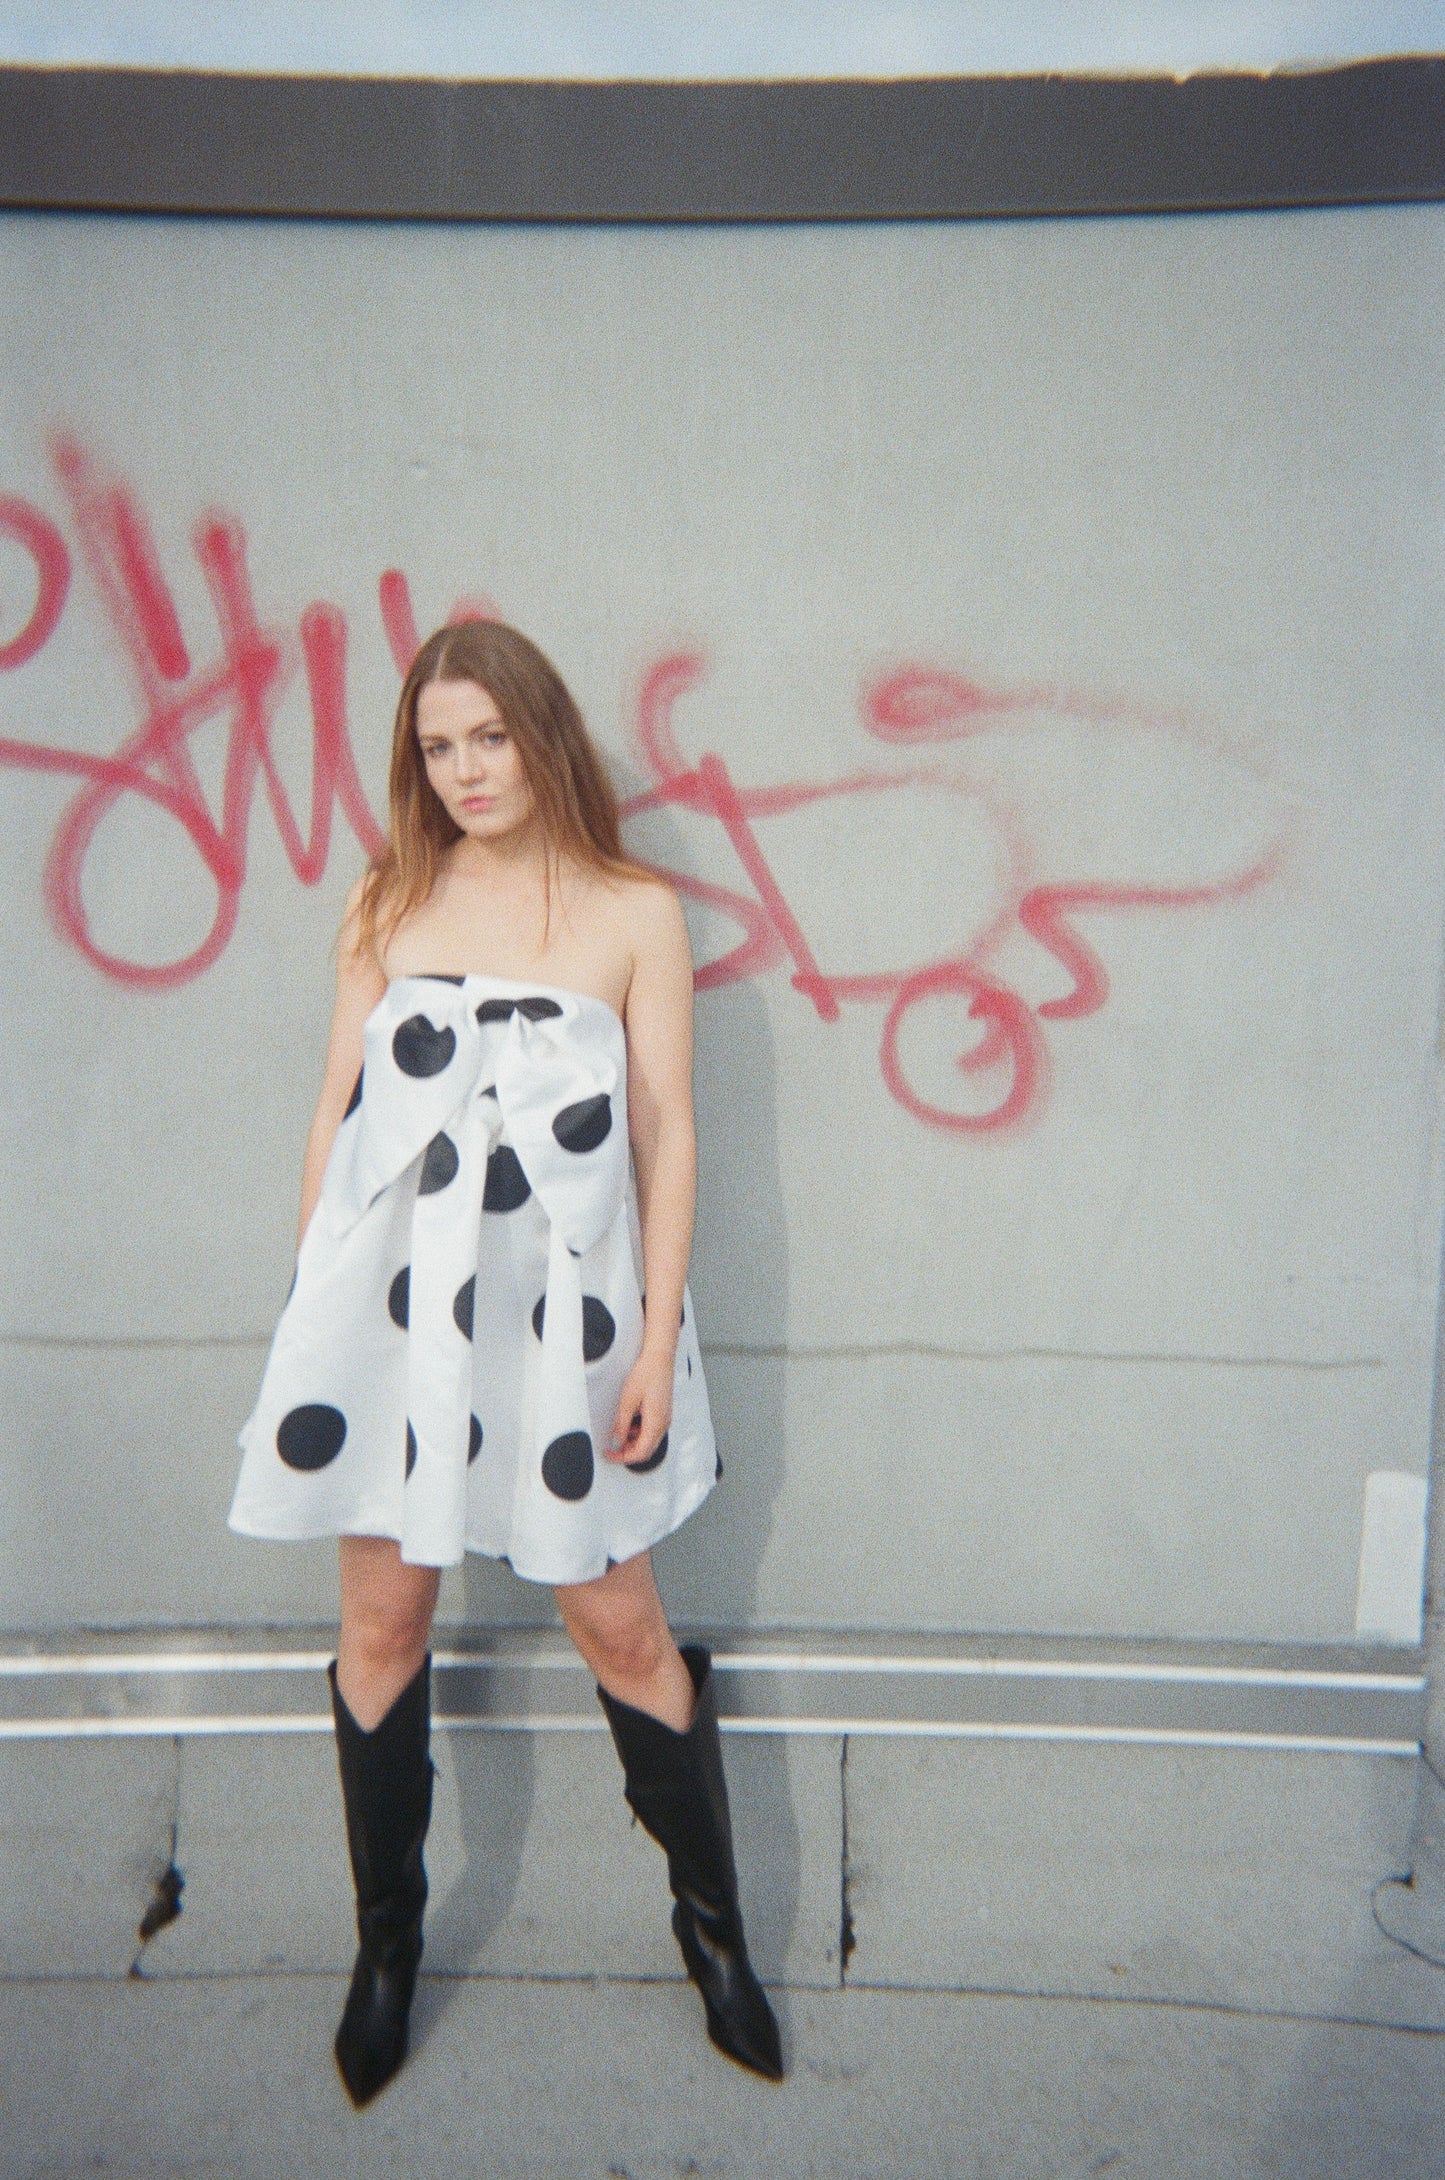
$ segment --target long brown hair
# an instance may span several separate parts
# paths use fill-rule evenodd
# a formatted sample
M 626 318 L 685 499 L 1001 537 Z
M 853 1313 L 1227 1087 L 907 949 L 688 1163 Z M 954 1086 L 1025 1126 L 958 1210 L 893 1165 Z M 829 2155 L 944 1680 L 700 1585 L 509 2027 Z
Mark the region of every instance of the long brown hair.
M 420 647 L 403 684 L 396 712 L 389 780 L 390 829 L 387 843 L 366 874 L 358 905 L 357 949 L 379 951 L 406 915 L 425 902 L 437 878 L 443 853 L 462 835 L 429 782 L 415 729 L 420 689 L 437 680 L 477 683 L 493 700 L 517 746 L 545 841 L 549 911 L 554 867 L 562 856 L 593 870 L 629 880 L 653 875 L 627 855 L 621 840 L 616 797 L 575 702 L 554 666 L 534 643 L 519 631 L 498 621 L 469 621 L 437 629 Z

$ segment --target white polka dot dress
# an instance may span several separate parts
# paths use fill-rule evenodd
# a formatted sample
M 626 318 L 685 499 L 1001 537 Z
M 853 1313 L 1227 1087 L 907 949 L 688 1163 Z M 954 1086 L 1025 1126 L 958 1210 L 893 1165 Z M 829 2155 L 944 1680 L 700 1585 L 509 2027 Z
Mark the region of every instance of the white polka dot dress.
M 629 1158 L 624 1027 L 611 1007 L 586 995 L 487 976 L 397 978 L 366 1022 L 363 1071 L 337 1137 L 266 1368 L 257 1406 L 241 1435 L 243 1458 L 229 1523 L 239 1533 L 280 1540 L 358 1533 L 396 1538 L 407 1562 L 454 1565 L 468 1549 L 507 1560 L 520 1576 L 553 1584 L 589 1580 L 668 1535 L 702 1502 L 720 1475 L 690 1298 L 684 1299 L 670 1429 L 652 1457 L 630 1468 L 601 1458 L 622 1386 L 642 1343 L 641 1254 Z

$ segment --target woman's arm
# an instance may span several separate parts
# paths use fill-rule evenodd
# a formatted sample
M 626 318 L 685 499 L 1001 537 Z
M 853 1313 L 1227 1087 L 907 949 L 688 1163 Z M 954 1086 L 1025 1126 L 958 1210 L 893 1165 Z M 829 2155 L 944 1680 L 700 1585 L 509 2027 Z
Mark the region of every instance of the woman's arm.
M 302 1180 L 298 1249 L 314 1211 L 333 1143 L 354 1091 L 362 1065 L 364 1023 L 386 989 L 386 974 L 373 950 L 358 951 L 356 923 L 361 881 L 349 893 L 338 946 L 336 992 L 323 1085 L 307 1141 Z
M 633 969 L 626 1004 L 629 1127 L 636 1174 L 644 1260 L 645 1318 L 642 1350 L 622 1389 L 608 1457 L 640 1463 L 654 1451 L 671 1419 L 673 1374 L 694 1221 L 696 1162 L 692 1091 L 692 961 L 681 905 L 672 890 L 660 884 L 636 887 L 629 905 L 634 923 Z

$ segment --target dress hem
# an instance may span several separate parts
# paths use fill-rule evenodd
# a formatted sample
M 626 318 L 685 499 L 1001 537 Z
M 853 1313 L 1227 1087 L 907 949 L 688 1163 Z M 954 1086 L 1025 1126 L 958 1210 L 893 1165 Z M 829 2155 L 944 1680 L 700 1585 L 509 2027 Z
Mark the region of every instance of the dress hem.
M 613 1564 L 618 1564 L 656 1546 L 675 1533 L 709 1498 L 719 1482 L 715 1475 L 704 1480 L 700 1489 L 688 1494 L 672 1512 L 665 1526 L 638 1539 L 634 1536 L 616 1540 L 624 1546 L 621 1555 L 604 1550 L 601 1562 L 578 1572 L 540 1572 L 519 1565 L 509 1552 L 465 1540 L 457 1557 L 446 1560 L 404 1560 L 404 1564 L 436 1567 L 439 1571 L 464 1564 L 467 1556 L 487 1557 L 510 1568 L 520 1579 L 548 1586 L 569 1586 L 599 1578 Z M 226 1525 L 234 1534 L 258 1541 L 288 1543 L 316 1542 L 348 1535 L 383 1538 L 401 1544 L 396 1528 L 384 1522 L 369 1523 L 364 1520 L 343 1526 L 328 1522 L 312 1527 L 264 1527 L 237 1519 L 233 1512 Z

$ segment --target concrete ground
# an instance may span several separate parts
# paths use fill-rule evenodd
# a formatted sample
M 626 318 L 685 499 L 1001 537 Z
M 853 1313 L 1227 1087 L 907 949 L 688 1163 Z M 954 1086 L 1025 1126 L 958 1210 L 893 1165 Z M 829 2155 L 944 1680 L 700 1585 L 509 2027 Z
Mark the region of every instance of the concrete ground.
M 333 1753 L 323 1736 L 4 1744 L 0 1749 L 0 2180 L 282 2180 L 377 2175 L 660 2180 L 674 2176 L 1041 2180 L 1106 2173 L 1146 2180 L 1430 2180 L 1445 2173 L 1445 1970 L 1445 1915 L 1398 1880 L 1440 1813 L 1431 1776 L 1411 1760 L 1216 1750 L 735 1736 L 728 1741 L 744 1900 L 757 1961 L 775 1990 L 791 2071 L 779 2089 L 740 2073 L 712 2051 L 668 1934 L 662 1858 L 626 1818 L 613 1752 L 603 1733 L 441 1734 L 427 1953 L 412 2062 L 368 2113 L 350 2111 L 329 2057 L 352 1944 Z M 136 1923 L 172 1861 L 185 1878 L 180 1915 L 140 1944 Z
M 423 1979 L 411 2062 L 369 2111 L 351 2111 L 329 2060 L 329 2042 L 345 1985 L 339 1976 L 251 1976 L 12 1985 L 0 1989 L 0 2072 L 6 2180 L 75 2180 L 98 2172 L 125 2180 L 357 2180 L 373 2174 L 464 2180 L 675 2180 L 686 2175 L 855 2180 L 1051 2180 L 1105 2174 L 1142 2180 L 1424 2180 L 1445 2170 L 1445 2101 L 1438 2034 L 1161 2004 L 848 1989 L 778 1994 L 792 2072 L 781 2088 L 754 2081 L 711 2052 L 692 1991 L 678 1984 Z

